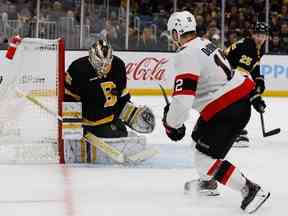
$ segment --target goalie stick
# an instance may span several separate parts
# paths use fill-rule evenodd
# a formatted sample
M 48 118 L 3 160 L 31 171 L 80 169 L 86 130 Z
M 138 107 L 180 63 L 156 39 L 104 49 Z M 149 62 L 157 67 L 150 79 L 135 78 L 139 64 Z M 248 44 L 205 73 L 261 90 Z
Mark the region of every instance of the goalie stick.
M 282 129 L 278 128 L 268 131 L 266 131 L 265 128 L 263 113 L 260 113 L 261 125 L 263 137 L 266 137 L 278 134 L 278 132 L 279 134 L 281 130 Z
M 102 152 L 109 156 L 112 159 L 117 162 L 122 164 L 123 163 L 129 162 L 136 163 L 144 161 L 154 156 L 159 153 L 158 149 L 154 148 L 152 148 L 146 149 L 142 151 L 129 156 L 125 156 L 122 152 L 106 143 L 102 139 L 97 137 L 91 133 L 89 132 L 85 135 L 84 140 L 86 141 L 92 145 L 99 148 Z
M 98 148 L 104 153 L 110 157 L 110 158 L 119 163 L 123 163 L 125 162 L 125 158 L 123 153 L 109 145 L 101 139 L 92 134 L 93 133 L 88 132 L 84 137 L 84 140 L 91 144 L 92 145 Z
M 157 149 L 156 148 L 152 148 L 146 149 L 133 155 L 127 157 L 121 152 L 117 149 L 111 146 L 105 142 L 101 139 L 90 133 L 89 133 L 83 137 L 85 141 L 86 141 L 91 145 L 99 149 L 109 157 L 115 161 L 119 163 L 132 162 L 134 163 L 143 161 L 148 159 L 159 153 Z M 16 88 L 16 92 L 22 97 L 26 99 L 35 105 L 44 110 L 55 117 L 62 122 L 63 122 L 63 118 L 57 114 L 54 110 L 51 109 L 31 95 L 28 94 L 22 91 L 18 88 Z
M 16 91 L 20 96 L 25 98 L 34 104 L 45 110 L 45 111 L 54 116 L 58 118 L 57 119 L 61 121 L 63 120 L 62 117 L 59 116 L 56 112 L 52 110 L 48 107 L 35 98 L 33 96 L 26 93 L 22 91 L 18 88 L 16 86 Z

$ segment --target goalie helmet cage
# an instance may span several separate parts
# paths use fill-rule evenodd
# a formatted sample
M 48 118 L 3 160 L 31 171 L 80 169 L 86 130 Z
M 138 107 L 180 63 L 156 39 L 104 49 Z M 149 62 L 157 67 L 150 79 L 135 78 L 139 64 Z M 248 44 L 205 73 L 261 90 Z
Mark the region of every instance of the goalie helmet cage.
M 55 40 L 34 38 L 24 38 L 18 46 L 15 54 L 12 60 L 3 60 L 7 70 L 1 72 L 0 97 L 1 102 L 0 111 L 0 163 L 64 163 L 64 146 L 62 136 L 62 123 L 57 116 L 62 118 L 62 103 L 64 99 L 65 52 L 64 39 L 60 38 Z M 48 112 L 43 107 L 53 110 L 54 115 Z M 34 103 L 31 98 L 42 104 L 42 107 Z

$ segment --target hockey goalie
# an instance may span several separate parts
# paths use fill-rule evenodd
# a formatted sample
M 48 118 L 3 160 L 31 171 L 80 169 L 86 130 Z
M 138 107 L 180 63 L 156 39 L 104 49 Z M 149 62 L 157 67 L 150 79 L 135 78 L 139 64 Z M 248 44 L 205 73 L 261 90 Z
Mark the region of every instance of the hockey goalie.
M 121 163 L 132 161 L 142 161 L 154 155 L 155 151 L 150 149 L 146 149 L 146 143 L 145 136 L 139 136 L 138 133 L 151 133 L 155 126 L 155 118 L 151 109 L 146 106 L 139 106 L 131 102 L 131 98 L 129 93 L 126 88 L 127 82 L 125 64 L 120 58 L 112 54 L 112 49 L 109 43 L 104 40 L 99 40 L 90 47 L 88 55 L 75 60 L 70 65 L 65 76 L 65 96 L 64 117 L 63 128 L 69 128 L 69 124 L 77 122 L 71 113 L 78 113 L 78 119 L 81 123 L 80 130 L 83 129 L 83 135 L 80 141 L 76 139 L 66 140 L 65 145 L 65 154 L 66 162 L 77 162 L 100 163 L 116 162 Z

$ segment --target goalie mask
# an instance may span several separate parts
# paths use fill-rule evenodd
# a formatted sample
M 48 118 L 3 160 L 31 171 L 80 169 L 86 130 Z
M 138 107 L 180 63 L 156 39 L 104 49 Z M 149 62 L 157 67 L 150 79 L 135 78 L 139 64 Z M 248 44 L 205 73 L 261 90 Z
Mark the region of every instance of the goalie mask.
M 146 106 L 140 106 L 138 107 L 133 104 L 129 102 L 127 102 L 122 111 L 120 115 L 120 119 L 122 119 L 129 127 L 137 132 L 142 133 L 150 133 L 154 130 L 155 126 L 155 117 L 151 109 Z
M 89 50 L 89 61 L 95 70 L 98 76 L 101 77 L 106 77 L 109 72 L 110 71 L 113 57 L 112 54 L 112 49 L 109 43 L 105 40 L 98 40 L 97 42 L 93 44 Z

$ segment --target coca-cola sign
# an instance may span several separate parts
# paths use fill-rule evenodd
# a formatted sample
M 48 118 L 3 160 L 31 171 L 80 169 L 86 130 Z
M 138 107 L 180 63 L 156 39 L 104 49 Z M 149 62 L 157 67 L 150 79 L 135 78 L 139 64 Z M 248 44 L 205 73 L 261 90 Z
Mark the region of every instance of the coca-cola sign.
M 126 68 L 127 78 L 129 80 L 164 80 L 164 75 L 166 71 L 167 66 L 165 65 L 168 61 L 168 59 L 166 58 L 146 57 L 134 62 L 129 62 L 126 64 Z

